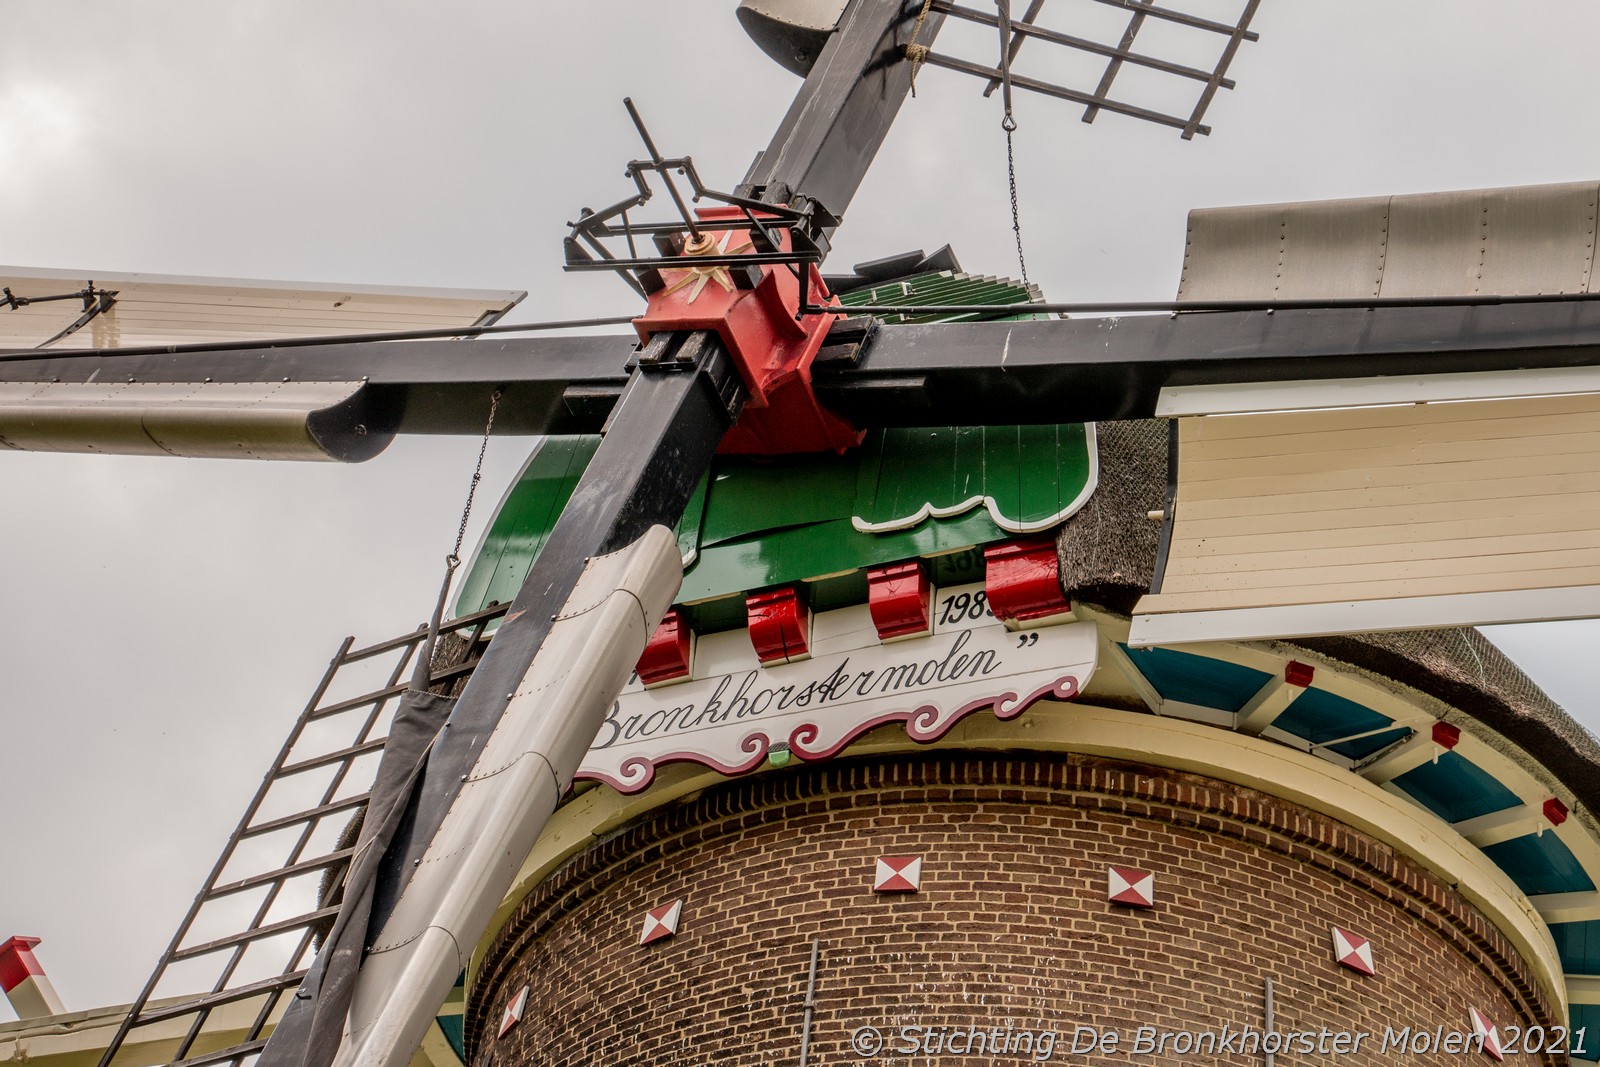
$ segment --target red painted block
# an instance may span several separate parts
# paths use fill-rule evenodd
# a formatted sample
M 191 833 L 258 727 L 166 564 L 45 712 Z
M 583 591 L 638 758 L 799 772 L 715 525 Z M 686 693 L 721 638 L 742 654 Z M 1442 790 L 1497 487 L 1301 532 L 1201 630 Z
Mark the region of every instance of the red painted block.
M 1285 680 L 1287 684 L 1301 688 L 1309 688 L 1313 682 L 1315 671 L 1312 666 L 1291 660 L 1285 667 Z
M 1483 1037 L 1483 1052 L 1496 1061 L 1504 1061 L 1504 1054 L 1497 1028 L 1493 1022 L 1475 1008 L 1468 1007 L 1475 1036 Z
M 639 945 L 647 945 L 674 936 L 677 932 L 683 904 L 682 899 L 677 899 L 646 912 L 640 938 Z
M 679 609 L 674 608 L 668 611 L 647 644 L 636 668 L 641 681 L 648 687 L 689 678 L 692 666 L 693 632 Z
M 1072 607 L 1062 591 L 1057 550 L 1052 536 L 1010 542 L 985 548 L 986 570 L 986 593 L 991 612 L 1002 621 L 1030 621 L 1070 612 Z
M 1553 826 L 1558 826 L 1565 822 L 1569 814 L 1569 808 L 1558 798 L 1552 797 L 1545 800 L 1542 807 L 1544 815 Z
M 1371 976 L 1376 974 L 1370 940 L 1336 926 L 1331 928 L 1334 956 L 1338 963 L 1361 974 Z
M 761 663 L 792 662 L 809 658 L 810 612 L 797 587 L 791 586 L 746 595 L 749 637 Z
M 1148 908 L 1154 906 L 1153 873 L 1144 870 L 1113 866 L 1108 868 L 1108 900 L 1113 903 Z
M 1459 728 L 1443 721 L 1434 723 L 1432 730 L 1432 738 L 1435 743 L 1448 750 L 1453 749 L 1460 740 L 1461 732 Z
M 520 991 L 506 1006 L 497 1033 L 497 1038 L 503 1036 L 518 1024 L 523 1015 L 530 990 L 529 986 L 525 985 Z
M 920 888 L 920 880 L 922 868 L 922 856 L 885 856 L 878 859 L 876 863 L 873 890 L 880 893 L 918 892 Z
M 879 637 L 881 641 L 925 635 L 931 632 L 931 607 L 932 585 L 921 563 L 913 561 L 868 568 L 869 610 Z

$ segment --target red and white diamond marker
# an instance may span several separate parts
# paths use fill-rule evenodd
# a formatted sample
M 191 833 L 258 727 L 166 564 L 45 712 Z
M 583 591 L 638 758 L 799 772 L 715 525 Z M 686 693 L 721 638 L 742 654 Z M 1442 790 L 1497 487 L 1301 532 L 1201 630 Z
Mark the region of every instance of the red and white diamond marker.
M 922 861 L 921 856 L 887 856 L 877 859 L 875 872 L 873 890 L 882 893 L 907 892 L 917 892 L 920 888 Z
M 497 1038 L 502 1037 L 516 1025 L 522 1017 L 529 994 L 529 986 L 525 985 L 515 997 L 507 1004 L 498 1029 Z
M 682 907 L 683 900 L 679 899 L 646 912 L 639 942 L 641 946 L 670 937 L 676 934 Z
M 1497 1061 L 1503 1061 L 1504 1055 L 1496 1026 L 1485 1016 L 1476 1009 L 1468 1007 L 1472 1021 L 1474 1035 L 1483 1037 L 1483 1052 Z
M 1375 974 L 1370 940 L 1338 927 L 1331 927 L 1333 950 L 1337 963 L 1368 976 Z
M 1153 907 L 1154 902 L 1153 881 L 1153 873 L 1143 870 L 1113 866 L 1108 869 L 1108 898 L 1110 902 L 1138 907 Z

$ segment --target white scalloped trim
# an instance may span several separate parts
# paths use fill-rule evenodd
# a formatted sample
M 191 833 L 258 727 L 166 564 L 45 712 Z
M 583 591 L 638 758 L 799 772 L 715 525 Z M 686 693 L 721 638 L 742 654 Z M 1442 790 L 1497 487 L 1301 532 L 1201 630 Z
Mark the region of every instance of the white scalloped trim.
M 852 523 L 857 532 L 880 533 L 912 528 L 931 517 L 946 518 L 962 514 L 982 503 L 997 526 L 1006 532 L 1023 534 L 1040 532 L 1057 525 L 1073 514 L 1085 504 L 1098 485 L 1098 456 L 1096 427 L 1094 423 L 1085 423 L 1085 436 L 1088 453 L 1088 474 L 1084 488 L 1069 504 L 1056 514 L 1033 522 L 1017 522 L 1000 513 L 994 498 L 987 496 L 974 496 L 957 504 L 939 509 L 927 501 L 914 514 L 880 523 L 873 523 L 852 515 Z

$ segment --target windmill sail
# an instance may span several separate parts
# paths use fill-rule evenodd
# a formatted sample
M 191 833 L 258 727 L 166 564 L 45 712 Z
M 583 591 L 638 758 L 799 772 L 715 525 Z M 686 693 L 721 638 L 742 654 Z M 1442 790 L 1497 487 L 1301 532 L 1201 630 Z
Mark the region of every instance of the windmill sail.
M 1140 602 L 1133 632 L 1134 644 L 1283 637 L 1583 617 L 1600 613 L 1600 377 L 1581 367 L 1425 375 L 1396 374 L 1375 358 L 1368 377 L 1164 389 L 1160 411 L 1177 419 L 1178 476 L 1169 554 L 1154 593 Z M 1193 212 L 1181 295 L 1183 299 L 1442 298 L 1595 293 L 1593 221 L 1600 185 L 1589 183 Z
M 0 352 L 116 351 L 174 345 L 249 343 L 480 326 L 497 321 L 527 294 L 521 292 L 391 288 L 59 271 L 0 267 Z M 361 460 L 376 454 L 390 438 L 388 421 L 358 376 L 340 380 L 315 373 L 256 381 L 191 381 L 171 374 L 127 373 L 114 362 L 88 381 L 52 379 L 0 384 L 0 449 L 259 459 Z

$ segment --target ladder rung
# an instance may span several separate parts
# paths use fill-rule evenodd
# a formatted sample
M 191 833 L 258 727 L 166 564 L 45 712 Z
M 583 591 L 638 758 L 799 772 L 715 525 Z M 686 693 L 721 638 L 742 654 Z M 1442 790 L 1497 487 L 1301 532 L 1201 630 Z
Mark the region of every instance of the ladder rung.
M 247 838 L 302 824 L 318 818 L 365 805 L 371 794 L 361 793 L 348 798 L 336 801 L 297 813 L 254 825 L 241 832 L 239 836 L 241 840 Z
M 384 699 L 402 694 L 410 686 L 408 682 L 393 685 L 314 710 L 306 716 L 307 723 L 317 721 L 350 710 L 372 704 Z
M 320 857 L 291 864 L 275 870 L 255 875 L 211 889 L 207 895 L 208 900 L 247 890 L 275 882 L 306 872 L 333 866 L 353 855 L 355 849 L 351 847 L 333 852 Z
M 480 656 L 463 663 L 432 672 L 429 679 L 432 684 L 450 680 L 464 674 L 471 673 L 481 661 L 482 657 Z
M 233 946 L 267 938 L 285 932 L 308 927 L 325 918 L 337 915 L 340 907 L 332 906 L 298 916 L 184 949 L 172 953 L 169 961 L 174 962 L 192 958 Z
M 259 994 L 298 985 L 309 971 L 304 969 L 256 982 L 248 985 L 209 994 L 180 1003 L 165 1006 L 141 1013 L 134 1025 L 142 1026 L 195 1013 L 222 1005 L 248 999 Z
M 387 736 L 385 736 L 284 766 L 275 773 L 274 780 L 279 780 L 292 775 L 346 760 L 369 752 L 381 750 L 387 742 Z
M 418 644 L 426 635 L 426 626 L 405 635 L 349 652 L 343 657 L 343 664 L 352 663 L 409 645 Z M 491 606 L 447 622 L 439 628 L 441 634 L 452 633 L 501 616 L 507 613 L 510 603 L 504 603 Z
M 249 1041 L 224 1049 L 175 1062 L 168 1067 L 201 1067 L 243 1057 L 260 1051 L 268 1043 L 266 1038 Z

